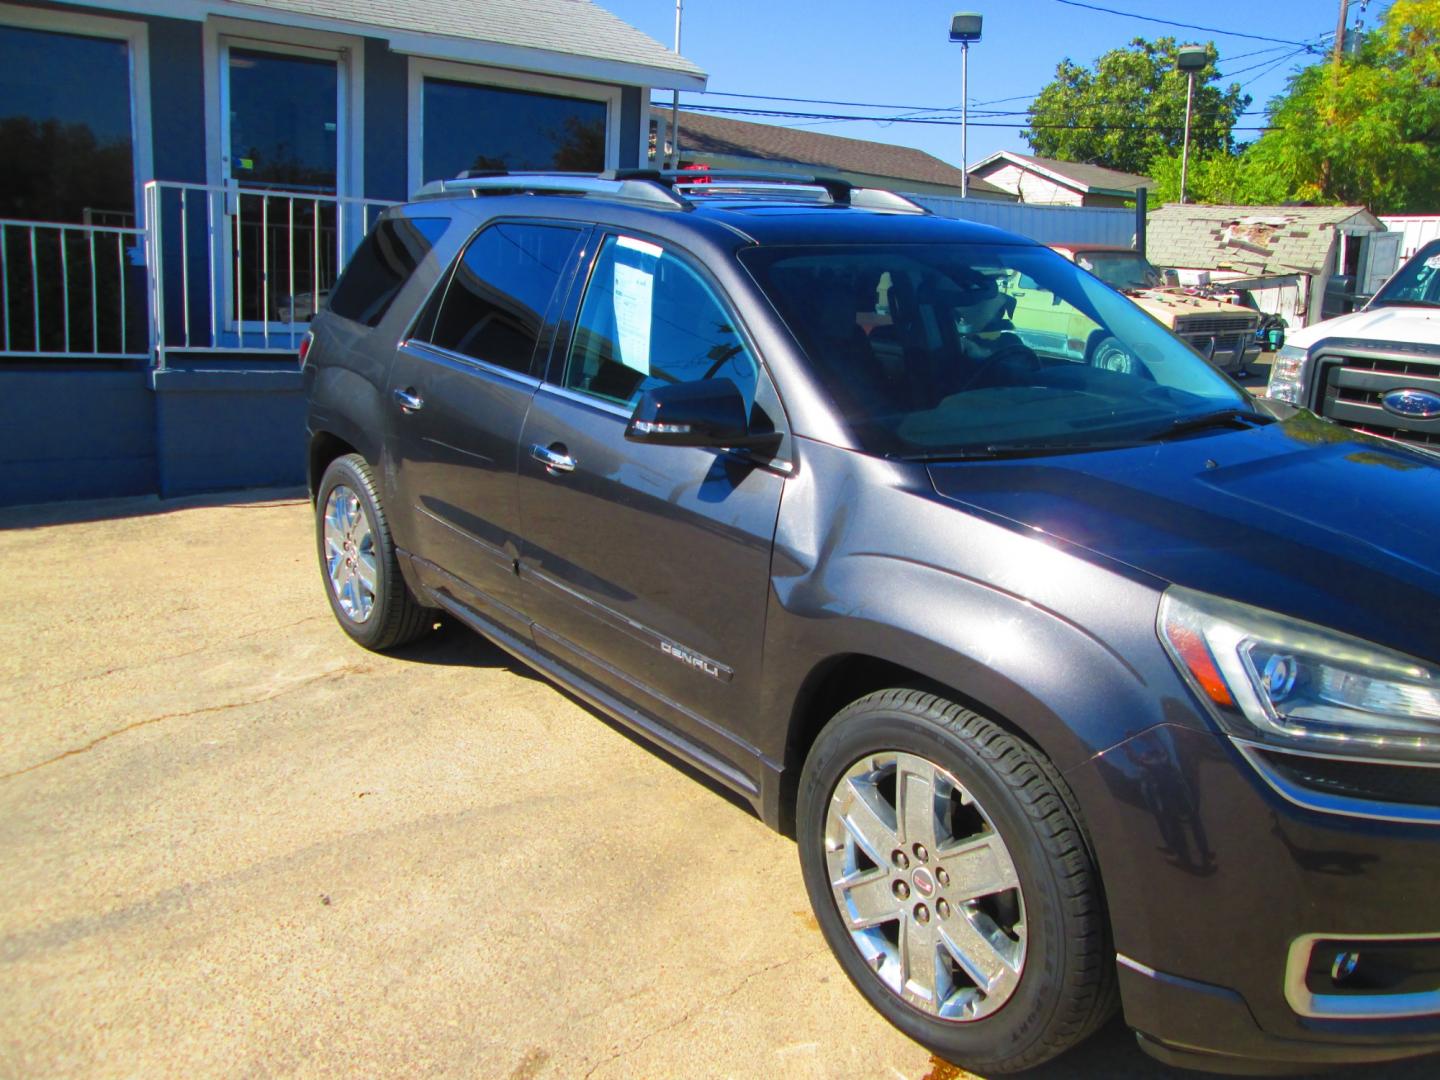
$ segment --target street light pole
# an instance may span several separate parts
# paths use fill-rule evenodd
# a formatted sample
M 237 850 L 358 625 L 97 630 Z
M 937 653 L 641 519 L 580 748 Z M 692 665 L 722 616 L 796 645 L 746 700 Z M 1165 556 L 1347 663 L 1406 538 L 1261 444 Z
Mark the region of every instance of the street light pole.
M 980 40 L 982 29 L 982 15 L 972 12 L 963 12 L 953 15 L 949 38 L 951 42 L 958 42 L 962 47 L 962 63 L 961 188 L 961 198 L 968 198 L 968 49 L 971 42 Z
M 672 106 L 670 126 L 671 143 L 673 158 L 673 168 L 679 169 L 680 165 L 680 151 L 678 109 L 678 89 L 673 89 L 672 94 Z M 683 0 L 676 0 L 675 23 L 674 39 L 675 43 L 674 50 L 678 59 L 681 49 L 681 40 L 683 5 Z
M 1180 181 L 1180 203 L 1187 203 L 1188 158 L 1195 75 L 1211 62 L 1206 46 L 1186 45 L 1179 48 L 1177 52 L 1177 68 L 1187 75 L 1187 93 L 1184 132 L 1182 146 L 1182 167 Z

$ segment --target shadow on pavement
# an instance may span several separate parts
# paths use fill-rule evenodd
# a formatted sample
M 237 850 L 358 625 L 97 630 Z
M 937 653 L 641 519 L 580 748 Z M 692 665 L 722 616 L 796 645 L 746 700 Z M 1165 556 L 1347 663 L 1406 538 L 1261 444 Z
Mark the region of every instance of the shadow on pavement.
M 308 491 L 303 487 L 253 489 L 213 493 L 166 499 L 155 496 L 135 496 L 110 499 L 69 501 L 0 508 L 0 531 L 43 527 L 150 516 L 203 507 L 250 507 L 261 509 L 308 500 Z

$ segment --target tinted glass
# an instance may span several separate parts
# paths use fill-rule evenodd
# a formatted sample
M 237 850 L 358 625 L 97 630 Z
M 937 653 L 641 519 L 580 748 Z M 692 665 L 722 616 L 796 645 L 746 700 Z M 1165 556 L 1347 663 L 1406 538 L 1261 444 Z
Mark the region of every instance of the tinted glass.
M 1371 302 L 1369 306 L 1440 306 L 1440 239 L 1429 243 L 1423 247 L 1392 277 Z
M 527 373 L 552 294 L 567 265 L 579 235 L 577 231 L 563 227 L 506 223 L 487 227 L 469 245 L 457 265 L 440 305 L 431 341 L 438 346 L 517 371 Z
M 738 334 L 734 320 L 703 280 L 680 260 L 654 244 L 625 237 L 609 237 L 600 253 L 582 306 L 564 377 L 564 385 L 619 403 L 632 404 L 642 391 L 661 385 L 727 377 L 741 390 L 748 410 L 754 398 L 758 366 Z
M 367 236 L 352 257 L 332 296 L 329 307 L 334 313 L 372 327 L 378 324 L 393 300 L 415 269 L 444 233 L 448 218 L 393 218 L 381 221 Z
M 796 335 L 816 375 L 867 451 L 904 456 L 954 453 L 979 448 L 1084 449 L 1149 438 L 1174 430 L 1176 420 L 1222 409 L 1254 411 L 1248 397 L 1130 301 L 1048 249 L 1026 246 L 932 244 L 812 248 L 753 248 L 741 255 Z
M 0 26 L 0 209 L 1 218 L 134 226 L 134 190 L 128 45 L 122 41 Z
M 330 192 L 336 191 L 337 159 L 338 68 L 337 61 L 277 54 L 231 47 L 229 65 L 231 175 L 243 185 Z
M 1094 274 L 1111 287 L 1121 290 L 1140 290 L 1161 287 L 1164 283 L 1163 276 L 1144 257 L 1132 252 L 1080 251 L 1075 254 L 1076 264 Z
M 423 180 L 452 178 L 467 170 L 547 170 L 593 172 L 604 170 L 607 107 L 605 103 L 532 92 L 426 78 L 423 89 Z

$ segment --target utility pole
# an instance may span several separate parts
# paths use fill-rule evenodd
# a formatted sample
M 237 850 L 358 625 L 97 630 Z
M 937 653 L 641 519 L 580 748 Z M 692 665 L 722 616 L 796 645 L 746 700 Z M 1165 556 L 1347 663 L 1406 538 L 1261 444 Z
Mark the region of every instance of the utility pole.
M 676 169 L 680 168 L 680 133 L 678 117 L 678 88 L 672 91 L 672 107 L 670 125 L 671 144 L 673 157 L 672 167 Z M 683 6 L 683 0 L 676 0 L 675 25 L 674 37 L 675 43 L 674 50 L 678 59 L 681 49 L 681 41 Z
M 1348 14 L 1349 0 L 1339 0 L 1339 12 L 1333 47 L 1333 64 L 1338 68 L 1341 62 L 1344 50 L 1344 43 Z

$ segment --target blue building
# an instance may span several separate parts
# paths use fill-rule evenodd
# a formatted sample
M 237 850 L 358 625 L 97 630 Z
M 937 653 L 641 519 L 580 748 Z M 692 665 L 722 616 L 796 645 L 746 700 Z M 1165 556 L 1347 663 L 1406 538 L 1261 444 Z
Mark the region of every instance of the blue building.
M 704 89 L 705 75 L 695 65 L 587 0 L 114 0 L 104 3 L 0 4 L 0 332 L 0 504 L 157 492 L 163 495 L 302 481 L 304 456 L 297 346 L 310 314 L 323 303 L 346 257 L 383 209 L 428 181 L 472 168 L 592 170 L 637 166 L 646 161 L 651 89 Z

